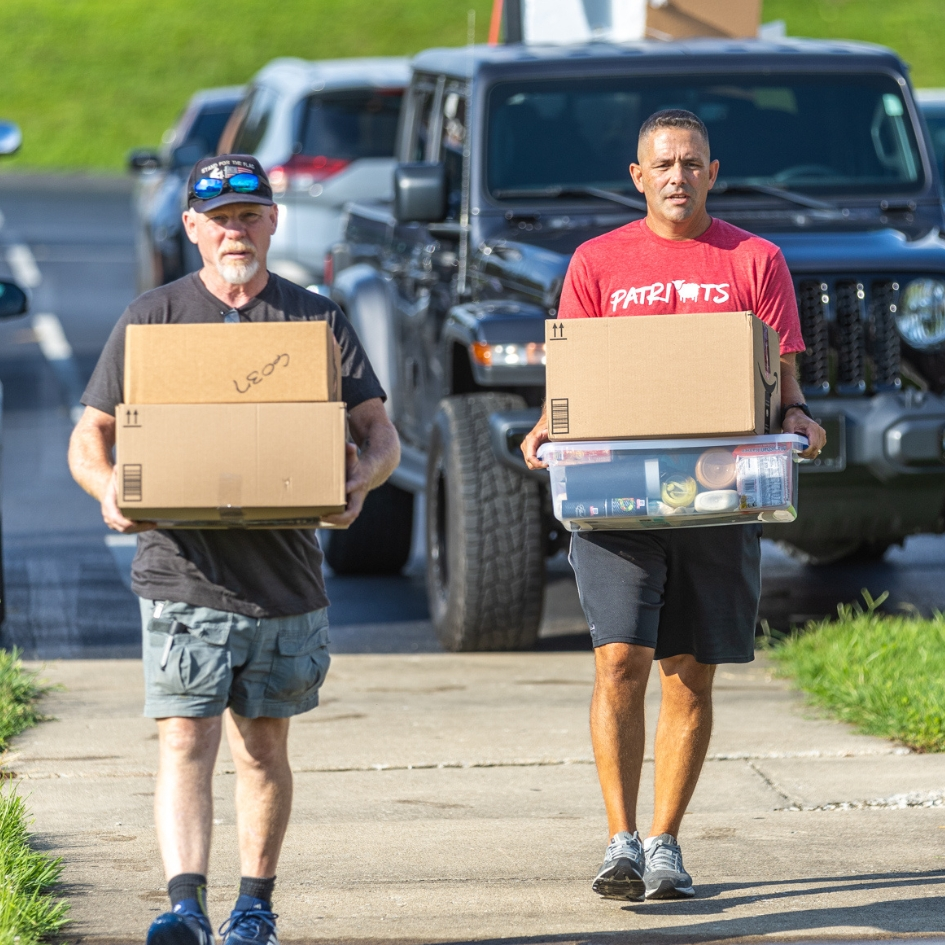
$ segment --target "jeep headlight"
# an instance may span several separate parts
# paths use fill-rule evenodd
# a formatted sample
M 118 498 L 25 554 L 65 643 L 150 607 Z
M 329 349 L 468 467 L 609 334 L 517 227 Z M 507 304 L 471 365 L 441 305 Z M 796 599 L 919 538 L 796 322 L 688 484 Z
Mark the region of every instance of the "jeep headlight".
M 945 342 L 945 282 L 938 279 L 921 278 L 909 282 L 902 294 L 895 316 L 897 328 L 903 339 L 914 348 L 922 350 L 934 348 Z
M 472 356 L 476 363 L 485 367 L 500 366 L 506 366 L 545 365 L 545 344 L 540 342 L 523 344 L 510 343 L 500 344 L 489 344 L 481 342 L 474 342 L 471 347 Z

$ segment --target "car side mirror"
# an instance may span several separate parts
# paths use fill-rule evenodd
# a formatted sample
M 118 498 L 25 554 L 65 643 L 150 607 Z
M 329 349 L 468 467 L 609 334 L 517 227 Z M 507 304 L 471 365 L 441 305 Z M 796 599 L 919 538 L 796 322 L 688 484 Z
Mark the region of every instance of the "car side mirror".
M 400 222 L 411 222 L 430 223 L 443 221 L 447 214 L 446 168 L 443 163 L 416 162 L 397 165 L 394 171 L 394 216 Z
M 0 284 L 0 319 L 13 318 L 25 314 L 28 310 L 28 299 L 24 290 L 14 282 L 3 280 Z
M 0 120 L 0 155 L 10 155 L 18 151 L 22 143 L 22 135 L 18 125 L 12 122 Z
M 160 155 L 156 152 L 149 149 L 137 149 L 130 152 L 128 158 L 128 167 L 130 171 L 137 173 L 155 170 L 160 167 L 161 163 Z
M 194 142 L 176 147 L 171 153 L 170 163 L 173 168 L 186 168 L 189 170 L 198 161 L 210 152 L 204 143 L 192 143 Z

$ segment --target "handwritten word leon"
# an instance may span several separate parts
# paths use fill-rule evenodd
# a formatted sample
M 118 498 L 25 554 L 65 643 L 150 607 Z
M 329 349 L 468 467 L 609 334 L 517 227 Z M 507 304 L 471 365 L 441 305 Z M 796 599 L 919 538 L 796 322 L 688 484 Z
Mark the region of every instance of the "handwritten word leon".
M 245 382 L 246 384 L 245 389 L 240 387 L 241 382 L 234 379 L 233 383 L 239 394 L 244 394 L 263 381 L 263 379 L 269 376 L 275 371 L 277 367 L 288 367 L 290 359 L 288 353 L 284 353 L 277 356 L 273 361 L 266 365 L 258 371 L 253 371 L 246 375 Z
M 696 302 L 700 301 L 721 304 L 729 300 L 728 283 L 718 284 L 687 282 L 683 280 L 675 280 L 665 283 L 658 282 L 647 286 L 616 290 L 612 293 L 609 300 L 613 312 L 617 311 L 617 306 L 622 302 L 622 309 L 627 309 L 630 303 L 652 305 L 659 302 L 668 303 L 674 289 L 680 302 Z

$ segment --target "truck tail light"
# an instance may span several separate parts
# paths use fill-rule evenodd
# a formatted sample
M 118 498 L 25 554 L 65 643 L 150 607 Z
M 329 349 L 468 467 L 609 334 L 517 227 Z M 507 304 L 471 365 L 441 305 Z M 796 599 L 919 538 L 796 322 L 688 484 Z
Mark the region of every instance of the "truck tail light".
M 482 342 L 474 342 L 471 346 L 471 352 L 474 362 L 484 367 L 501 366 L 534 365 L 546 365 L 545 343 L 531 343 L 521 344 L 511 343 L 489 344 Z
M 338 173 L 351 163 L 347 159 L 329 158 L 321 155 L 313 156 L 294 154 L 289 160 L 282 164 L 274 166 L 269 172 L 269 179 L 274 192 L 280 194 L 290 191 L 297 192 L 311 190 L 320 182 Z

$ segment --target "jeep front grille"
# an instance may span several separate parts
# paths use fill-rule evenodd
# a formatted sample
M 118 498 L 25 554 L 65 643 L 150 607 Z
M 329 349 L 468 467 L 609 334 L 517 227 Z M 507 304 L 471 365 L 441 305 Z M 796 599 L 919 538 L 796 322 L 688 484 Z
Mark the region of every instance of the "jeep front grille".
M 895 319 L 899 290 L 899 281 L 889 278 L 838 277 L 834 278 L 801 278 L 796 281 L 796 291 L 802 331 L 807 350 L 799 359 L 801 385 L 806 395 L 813 396 L 824 395 L 832 391 L 845 396 L 899 389 L 900 385 L 900 348 Z

